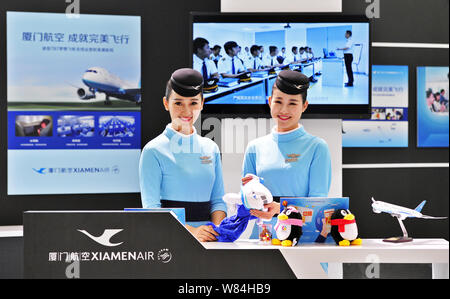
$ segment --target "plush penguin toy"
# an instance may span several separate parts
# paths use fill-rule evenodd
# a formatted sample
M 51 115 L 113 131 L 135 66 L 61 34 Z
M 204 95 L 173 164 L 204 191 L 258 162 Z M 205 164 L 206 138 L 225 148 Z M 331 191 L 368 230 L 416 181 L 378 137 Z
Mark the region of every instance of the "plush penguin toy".
M 354 215 L 347 209 L 338 209 L 332 214 L 331 219 L 331 234 L 337 245 L 341 246 L 358 245 L 362 245 L 362 240 L 358 236 L 358 230 Z
M 301 213 L 298 210 L 291 206 L 287 206 L 287 202 L 282 202 L 285 207 L 284 209 L 278 216 L 277 222 L 274 229 L 277 237 L 272 240 L 272 245 L 280 245 L 288 247 L 291 246 L 295 246 L 298 242 L 302 234 L 302 228 L 303 222 Z

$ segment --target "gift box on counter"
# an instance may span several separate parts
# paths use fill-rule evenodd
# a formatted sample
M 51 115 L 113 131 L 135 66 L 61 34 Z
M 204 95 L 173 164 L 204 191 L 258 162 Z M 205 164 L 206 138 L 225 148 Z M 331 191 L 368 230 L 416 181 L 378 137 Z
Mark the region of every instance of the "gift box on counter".
M 280 200 L 281 205 L 285 200 L 288 206 L 293 206 L 302 213 L 303 223 L 302 229 L 303 233 L 299 241 L 299 244 L 308 243 L 315 243 L 321 232 L 328 233 L 325 243 L 334 243 L 333 239 L 329 233 L 331 229 L 331 216 L 336 209 L 349 209 L 349 197 L 281 197 Z

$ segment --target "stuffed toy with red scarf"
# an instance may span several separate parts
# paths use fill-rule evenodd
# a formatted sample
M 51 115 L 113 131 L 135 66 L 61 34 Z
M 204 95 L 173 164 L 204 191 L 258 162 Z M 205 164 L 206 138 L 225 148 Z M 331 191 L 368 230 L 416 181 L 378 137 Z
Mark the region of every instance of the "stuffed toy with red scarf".
M 331 234 L 337 245 L 341 246 L 358 245 L 362 245 L 362 240 L 358 236 L 358 230 L 354 215 L 347 209 L 338 209 L 332 214 L 331 219 Z

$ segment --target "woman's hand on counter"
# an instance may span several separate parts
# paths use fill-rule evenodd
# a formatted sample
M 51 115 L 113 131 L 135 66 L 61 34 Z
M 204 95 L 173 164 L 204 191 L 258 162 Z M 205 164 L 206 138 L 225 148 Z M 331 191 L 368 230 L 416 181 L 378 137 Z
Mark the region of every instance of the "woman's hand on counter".
M 264 219 L 271 219 L 275 214 L 279 214 L 280 212 L 280 205 L 281 204 L 274 201 L 270 203 L 265 205 L 264 204 L 264 208 L 268 210 L 266 211 L 261 211 L 253 209 L 250 210 L 250 214 L 259 218 Z
M 212 226 L 206 225 L 202 225 L 198 227 L 194 227 L 187 225 L 187 229 L 193 234 L 195 238 L 201 242 L 216 241 L 217 241 L 216 235 L 218 237 L 218 233 L 213 230 Z

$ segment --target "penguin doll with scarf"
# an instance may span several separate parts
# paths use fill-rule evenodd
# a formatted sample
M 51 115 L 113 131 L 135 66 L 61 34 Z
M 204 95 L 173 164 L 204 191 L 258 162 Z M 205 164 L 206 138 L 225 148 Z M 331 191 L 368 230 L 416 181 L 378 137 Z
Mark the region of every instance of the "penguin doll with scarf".
M 362 245 L 362 240 L 358 236 L 358 230 L 354 215 L 347 209 L 338 209 L 332 214 L 331 219 L 331 234 L 333 238 L 337 245 L 341 246 L 358 245 Z
M 302 234 L 302 228 L 303 222 L 302 215 L 295 207 L 291 206 L 287 206 L 287 202 L 286 201 L 282 202 L 285 207 L 283 211 L 279 214 L 277 218 L 277 222 L 274 228 L 278 238 L 272 239 L 272 245 L 279 245 L 287 247 L 294 246 L 297 244 Z

